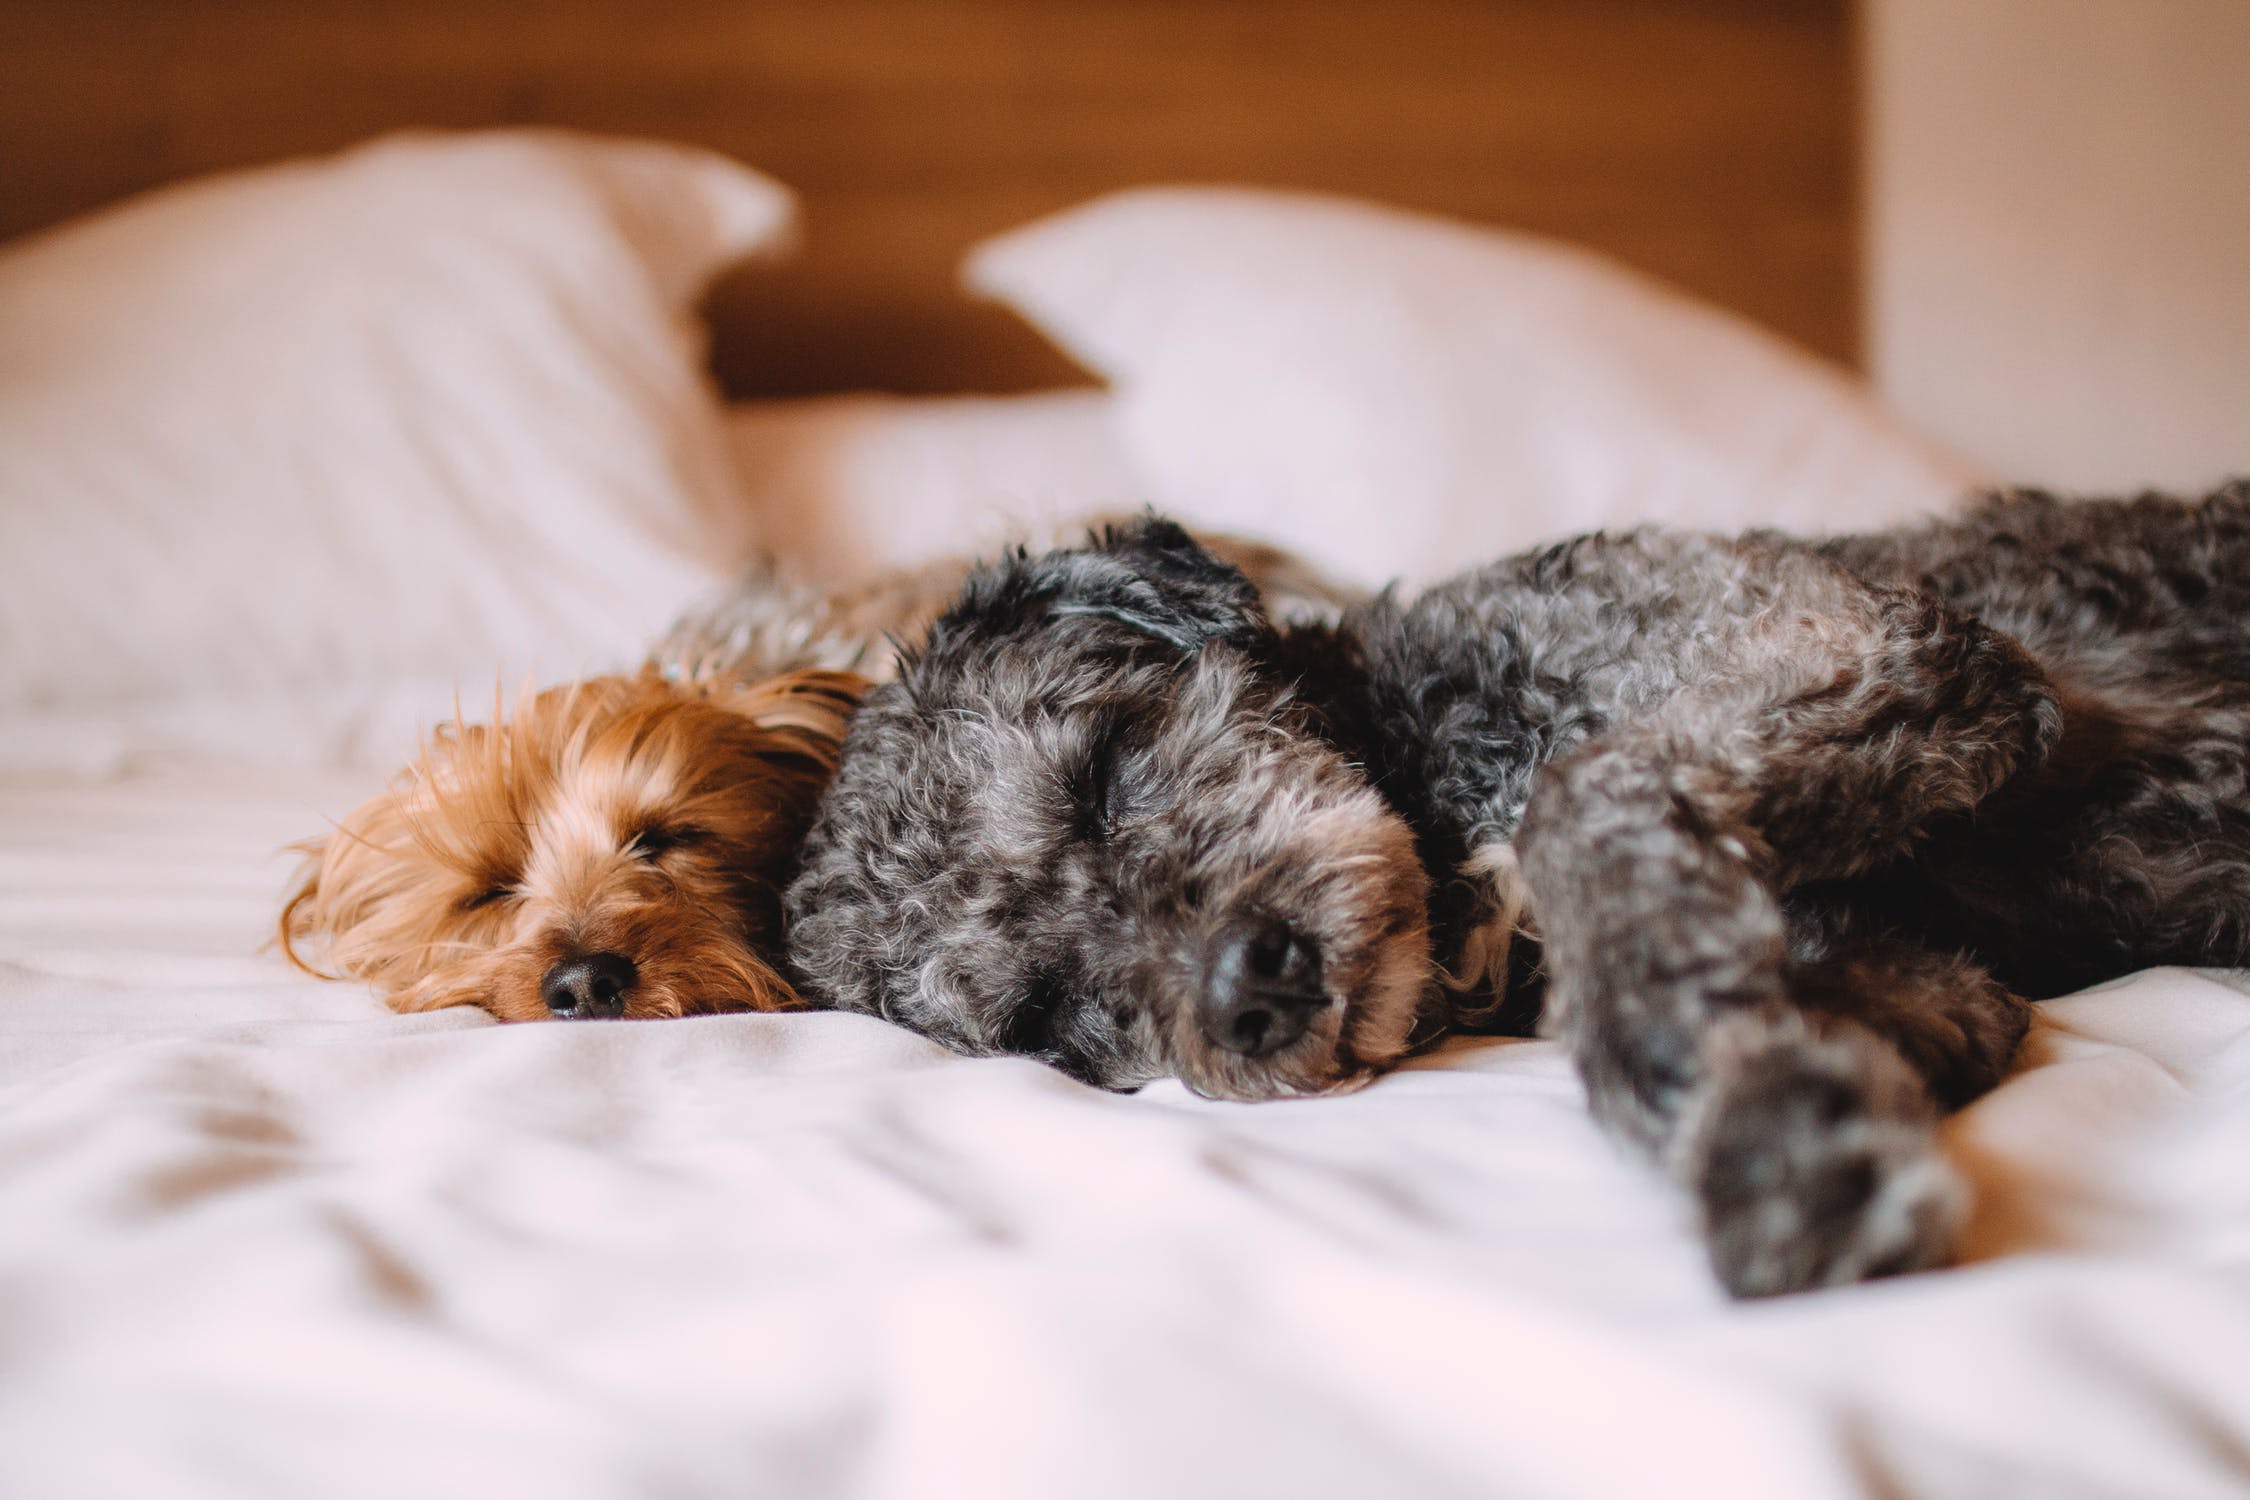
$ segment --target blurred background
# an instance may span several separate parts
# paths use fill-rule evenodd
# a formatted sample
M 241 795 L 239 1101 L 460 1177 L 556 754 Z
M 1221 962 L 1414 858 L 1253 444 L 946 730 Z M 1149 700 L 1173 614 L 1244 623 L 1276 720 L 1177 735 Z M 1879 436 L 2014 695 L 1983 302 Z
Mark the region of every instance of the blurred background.
M 0 0 L 0 236 L 28 232 L 136 191 L 197 173 L 341 147 L 391 127 L 548 123 L 701 142 L 774 174 L 805 197 L 806 254 L 726 281 L 712 297 L 717 369 L 731 395 L 1022 390 L 1085 379 L 1029 329 L 954 289 L 959 252 L 975 239 L 1120 185 L 1173 180 L 1267 183 L 1329 190 L 1577 239 L 1753 317 L 1822 354 L 1862 369 L 1906 416 L 1997 473 L 2079 487 L 2198 483 L 2250 467 L 2250 7 L 2241 0 L 1033 0 L 401 0 L 337 6 L 281 0 Z

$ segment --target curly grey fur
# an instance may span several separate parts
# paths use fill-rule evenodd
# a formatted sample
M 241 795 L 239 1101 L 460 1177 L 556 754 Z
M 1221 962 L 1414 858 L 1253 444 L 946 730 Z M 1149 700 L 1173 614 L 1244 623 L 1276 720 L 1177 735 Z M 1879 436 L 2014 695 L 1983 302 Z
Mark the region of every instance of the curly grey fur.
M 755 681 L 785 672 L 811 669 L 853 672 L 878 683 L 894 675 L 898 642 L 920 637 L 959 592 L 973 565 L 967 557 L 953 557 L 887 572 L 847 586 L 800 574 L 762 558 L 739 577 L 683 612 L 652 648 L 647 663 L 670 680 L 721 678 Z M 1199 536 L 1201 546 L 1240 570 L 1251 581 L 1272 618 L 1298 624 L 1333 624 L 1347 607 L 1365 601 L 1366 593 L 1338 582 L 1294 555 L 1266 544 L 1218 532 Z M 1083 525 L 1103 525 L 1099 515 Z
M 1938 1116 L 1993 1085 L 2011 1061 L 2034 999 L 2153 963 L 2241 963 L 2250 949 L 2250 493 L 2240 482 L 2202 501 L 2066 502 L 2031 492 L 1991 496 L 1952 522 L 1823 542 L 1642 532 L 1581 538 L 1479 569 L 1407 601 L 1385 595 L 1332 625 L 1274 630 L 1239 575 L 1157 520 L 984 569 L 858 718 L 790 896 L 792 959 L 809 994 L 904 1021 L 967 1050 L 1029 1052 L 1112 1088 L 1171 1072 L 1215 1096 L 1252 1098 L 1346 1087 L 1447 1028 L 1539 1025 L 1571 1047 L 1599 1117 L 1697 1195 L 1719 1277 L 1738 1294 L 1779 1292 L 1933 1265 L 1948 1254 L 1965 1194 L 1933 1143 Z M 1303 1035 L 1258 1056 L 1211 1045 L 1212 956 L 1244 922 L 1281 925 L 1312 959 L 1322 1005 Z

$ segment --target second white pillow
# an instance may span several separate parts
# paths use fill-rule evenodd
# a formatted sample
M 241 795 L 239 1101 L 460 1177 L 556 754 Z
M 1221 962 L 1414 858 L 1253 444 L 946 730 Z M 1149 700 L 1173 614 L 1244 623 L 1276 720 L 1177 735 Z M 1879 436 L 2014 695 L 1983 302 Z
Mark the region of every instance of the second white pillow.
M 1124 446 L 1159 504 L 1199 523 L 1270 536 L 1351 577 L 1427 579 L 1554 535 L 1644 521 L 1729 529 L 1768 523 L 1809 530 L 1873 527 L 1939 509 L 1979 480 L 1974 471 L 1889 418 L 1850 376 L 1746 322 L 1589 253 L 1528 236 L 1431 219 L 1346 200 L 1249 189 L 1162 188 L 1116 194 L 991 240 L 971 254 L 970 285 L 1012 306 L 1114 385 Z

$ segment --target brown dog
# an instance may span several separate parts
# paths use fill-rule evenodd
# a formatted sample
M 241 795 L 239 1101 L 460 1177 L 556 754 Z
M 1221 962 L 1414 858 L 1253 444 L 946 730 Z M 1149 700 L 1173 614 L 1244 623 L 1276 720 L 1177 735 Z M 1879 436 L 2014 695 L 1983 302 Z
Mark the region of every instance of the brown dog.
M 798 671 L 748 685 L 717 679 L 674 681 L 654 668 L 546 689 L 489 726 L 441 725 L 418 760 L 326 837 L 300 845 L 309 858 L 279 923 L 282 951 L 310 973 L 299 945 L 325 938 L 327 976 L 366 981 L 400 1012 L 474 1003 L 504 1020 L 665 1016 L 794 1006 L 795 995 L 764 955 L 779 950 L 779 890 L 828 777 L 864 679 L 841 671 Z

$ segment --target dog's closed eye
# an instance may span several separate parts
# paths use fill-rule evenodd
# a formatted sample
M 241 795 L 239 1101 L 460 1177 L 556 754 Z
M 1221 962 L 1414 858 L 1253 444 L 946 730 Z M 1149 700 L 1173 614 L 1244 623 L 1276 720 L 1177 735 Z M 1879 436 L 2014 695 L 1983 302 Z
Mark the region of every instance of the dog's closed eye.
M 675 850 L 692 846 L 708 838 L 708 831 L 687 823 L 667 825 L 649 825 L 639 830 L 626 842 L 626 853 L 636 857 L 654 861 Z
M 1115 831 L 1118 807 L 1117 756 L 1113 740 L 1105 740 L 1097 749 L 1087 768 L 1084 780 L 1084 805 L 1090 830 L 1096 838 L 1107 840 Z
M 458 904 L 458 909 L 465 913 L 485 909 L 512 898 L 518 894 L 516 887 L 513 882 L 495 882 L 462 898 Z
M 1093 737 L 1091 752 L 1066 778 L 1069 794 L 1075 807 L 1083 836 L 1094 842 L 1107 842 L 1136 810 L 1136 789 L 1131 754 L 1123 728 L 1110 726 Z

